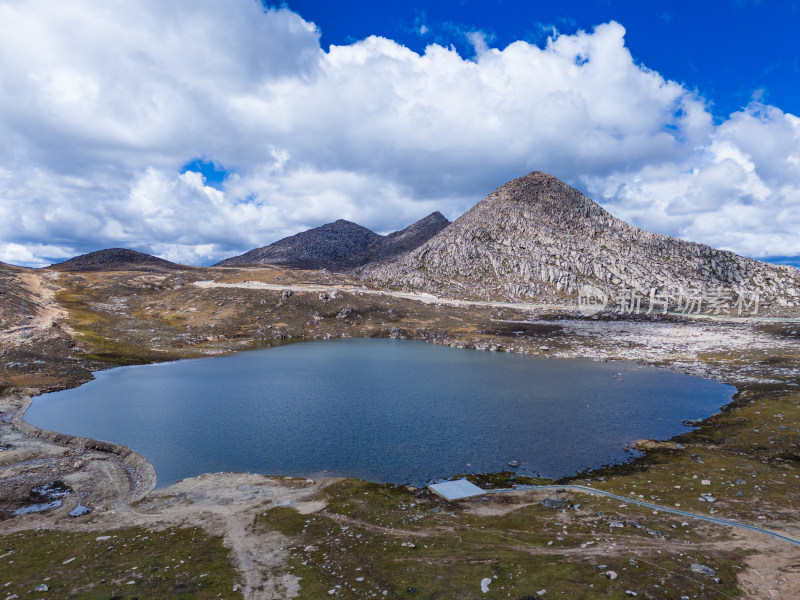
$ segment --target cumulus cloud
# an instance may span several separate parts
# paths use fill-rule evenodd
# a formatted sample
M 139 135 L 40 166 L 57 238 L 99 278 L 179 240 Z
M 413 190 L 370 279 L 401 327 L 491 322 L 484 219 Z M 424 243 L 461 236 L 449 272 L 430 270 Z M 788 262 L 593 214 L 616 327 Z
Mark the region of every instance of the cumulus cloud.
M 649 165 L 635 171 L 586 178 L 587 188 L 616 215 L 645 228 L 705 243 L 747 255 L 759 257 L 800 254 L 800 240 L 797 233 L 800 229 L 800 119 L 775 107 L 754 103 L 714 128 L 703 145 L 679 160 L 659 165 Z
M 800 200 L 800 126 L 798 118 L 757 102 L 716 125 L 702 97 L 635 62 L 624 43 L 625 28 L 613 22 L 573 35 L 554 35 L 542 46 L 520 41 L 498 50 L 481 33 L 473 33 L 474 58 L 432 43 L 421 55 L 385 38 L 375 37 L 323 51 L 316 26 L 287 9 L 265 9 L 255 0 L 132 1 L 124 3 L 78 0 L 56 5 L 44 0 L 10 0 L 0 5 L 0 132 L 5 142 L 0 150 L 0 260 L 34 265 L 100 247 L 127 246 L 188 263 L 208 263 L 337 218 L 348 218 L 382 232 L 400 228 L 438 208 L 452 219 L 503 182 L 535 169 L 547 171 L 590 193 L 615 214 L 646 228 L 756 255 L 800 253 L 796 237 Z M 200 173 L 181 168 L 201 157 L 232 172 L 221 186 L 209 186 Z

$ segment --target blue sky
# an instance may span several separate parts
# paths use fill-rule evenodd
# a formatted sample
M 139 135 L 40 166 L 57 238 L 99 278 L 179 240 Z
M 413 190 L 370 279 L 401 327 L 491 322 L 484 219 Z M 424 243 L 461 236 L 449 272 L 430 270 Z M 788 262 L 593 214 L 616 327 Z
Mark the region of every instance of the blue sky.
M 760 258 L 800 256 L 800 80 L 798 3 L 791 0 L 531 2 L 501 0 L 417 3 L 348 1 L 262 4 L 260 0 L 128 0 L 122 4 L 98 0 L 9 0 L 0 7 L 0 261 L 37 267 L 100 248 L 128 247 L 187 264 L 208 264 L 336 219 L 347 218 L 382 233 L 398 230 L 438 209 L 453 220 L 501 184 L 534 170 L 546 171 L 583 191 L 616 216 L 645 229 Z
M 453 44 L 464 57 L 475 54 L 464 32 L 483 31 L 492 46 L 502 48 L 519 39 L 542 45 L 555 27 L 560 33 L 571 34 L 614 19 L 627 29 L 626 44 L 636 61 L 698 91 L 712 103 L 713 113 L 723 117 L 746 106 L 754 95 L 789 112 L 800 115 L 800 45 L 797 40 L 800 29 L 800 2 L 789 0 L 703 0 L 697 1 L 621 0 L 453 0 L 426 2 L 347 0 L 336 2 L 294 0 L 286 4 L 320 27 L 322 46 L 348 44 L 371 35 L 380 35 L 397 41 L 420 53 L 428 43 Z

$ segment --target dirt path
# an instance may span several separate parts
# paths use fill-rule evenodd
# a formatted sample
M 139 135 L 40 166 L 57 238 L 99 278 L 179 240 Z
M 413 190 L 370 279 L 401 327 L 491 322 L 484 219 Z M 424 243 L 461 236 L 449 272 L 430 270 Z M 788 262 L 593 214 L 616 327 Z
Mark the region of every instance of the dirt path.
M 150 527 L 188 525 L 199 526 L 213 534 L 222 535 L 244 584 L 243 590 L 246 600 L 265 600 L 276 597 L 293 598 L 299 590 L 298 579 L 288 573 L 275 578 L 274 572 L 284 565 L 288 557 L 289 539 L 276 532 L 255 531 L 253 524 L 254 517 L 275 506 L 294 506 L 302 510 L 309 499 L 332 480 L 300 480 L 268 477 L 254 474 L 216 473 L 183 480 L 162 490 L 155 490 L 141 502 L 128 508 L 123 520 Z
M 528 491 L 559 491 L 563 490 L 579 492 L 597 496 L 612 498 L 628 504 L 634 504 L 666 513 L 678 515 L 686 518 L 699 520 L 721 526 L 748 530 L 769 536 L 800 548 L 800 541 L 791 537 L 747 523 L 712 517 L 682 510 L 615 494 L 604 490 L 596 489 L 581 485 L 564 484 L 562 485 L 520 485 L 513 489 L 499 489 L 488 492 L 492 494 L 503 493 L 516 493 Z
M 0 331 L 0 345 L 9 345 L 23 343 L 29 338 L 38 333 L 47 333 L 57 323 L 71 335 L 72 331 L 67 327 L 68 313 L 56 302 L 55 295 L 59 288 L 59 274 L 54 272 L 39 271 L 23 271 L 17 275 L 19 282 L 29 300 L 25 303 L 25 323 L 18 326 Z
M 539 310 L 559 311 L 576 314 L 578 307 L 574 305 L 523 303 L 492 301 L 464 300 L 445 298 L 422 292 L 403 292 L 391 290 L 374 289 L 355 285 L 333 285 L 290 283 L 282 285 L 256 281 L 247 281 L 239 283 L 224 283 L 207 280 L 192 283 L 199 288 L 228 288 L 257 289 L 273 291 L 291 290 L 293 292 L 307 292 L 311 293 L 330 292 L 335 289 L 354 294 L 367 295 L 387 296 L 430 304 L 460 307 L 503 308 L 534 311 Z M 800 323 L 800 318 L 731 317 L 714 315 L 690 314 L 671 312 L 667 314 L 698 320 L 738 323 L 773 322 Z
M 299 590 L 299 580 L 291 574 L 273 575 L 277 571 L 281 571 L 288 557 L 289 538 L 278 533 L 254 528 L 254 518 L 272 506 L 294 506 L 302 510 L 323 506 L 307 501 L 332 480 L 305 481 L 275 478 L 252 474 L 217 473 L 184 480 L 166 488 L 153 491 L 138 503 L 129 504 L 125 472 L 119 464 L 108 460 L 95 460 L 91 466 L 93 487 L 104 489 L 105 506 L 99 507 L 88 522 L 77 521 L 66 516 L 71 504 L 53 512 L 19 517 L 0 522 L 0 535 L 39 528 L 103 533 L 124 527 L 144 527 L 152 529 L 181 526 L 198 526 L 213 535 L 221 535 L 242 580 L 242 590 L 246 600 L 263 600 L 295 597 Z M 66 481 L 71 485 L 80 485 L 78 477 Z

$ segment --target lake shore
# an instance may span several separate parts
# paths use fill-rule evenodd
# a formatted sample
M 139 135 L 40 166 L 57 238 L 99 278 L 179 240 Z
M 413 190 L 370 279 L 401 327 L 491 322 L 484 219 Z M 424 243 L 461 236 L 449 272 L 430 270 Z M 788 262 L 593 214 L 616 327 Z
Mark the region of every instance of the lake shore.
M 406 340 L 351 338 L 309 342 L 202 359 L 107 370 L 79 389 L 48 394 L 35 400 L 25 419 L 37 427 L 121 443 L 139 450 L 155 465 L 163 485 L 209 471 L 248 471 L 295 476 L 323 474 L 418 486 L 465 472 L 494 472 L 507 469 L 510 459 L 520 461 L 516 473 L 533 477 L 560 478 L 608 464 L 625 463 L 638 454 L 629 447 L 636 438 L 666 439 L 688 430 L 683 421 L 706 418 L 731 401 L 735 388 L 715 382 L 629 362 L 537 357 L 505 352 L 480 352 Z
M 323 568 L 312 570 L 287 549 L 298 542 L 335 552 L 322 537 L 291 528 L 293 506 L 280 507 L 287 500 L 313 512 L 303 519 L 356 527 L 364 534 L 376 535 L 378 524 L 344 506 L 361 495 L 370 502 L 392 497 L 382 519 L 407 519 L 410 503 L 425 507 L 428 520 L 434 508 L 454 513 L 452 527 L 480 524 L 516 537 L 511 523 L 497 520 L 513 511 L 527 511 L 539 501 L 532 497 L 505 505 L 473 501 L 443 508 L 417 492 L 341 482 L 295 480 L 244 474 L 213 474 L 178 483 L 130 501 L 149 485 L 146 470 L 132 478 L 120 454 L 55 436 L 52 440 L 33 436 L 13 426 L 24 397 L 79 384 L 92 376 L 90 372 L 132 359 L 141 363 L 217 354 L 250 347 L 258 339 L 297 340 L 347 336 L 403 337 L 456 346 L 548 356 L 637 361 L 733 384 L 741 391 L 732 406 L 699 424 L 699 430 L 645 449 L 647 454 L 629 465 L 580 475 L 579 479 L 618 495 L 657 496 L 658 502 L 706 511 L 798 535 L 798 487 L 792 481 L 798 473 L 796 433 L 800 352 L 790 330 L 766 324 L 609 320 L 587 321 L 550 313 L 468 307 L 438 307 L 403 299 L 379 299 L 343 292 L 339 298 L 323 300 L 318 293 L 296 292 L 287 298 L 272 290 L 213 289 L 192 291 L 190 302 L 170 289 L 153 291 L 128 312 L 155 316 L 135 322 L 114 316 L 124 292 L 122 275 L 90 277 L 91 290 L 64 281 L 54 295 L 70 314 L 60 327 L 31 325 L 28 334 L 4 349 L 4 365 L 24 364 L 28 367 L 4 367 L 0 435 L 0 488 L 4 509 L 27 504 L 32 487 L 60 479 L 74 491 L 59 509 L 0 520 L 2 535 L 44 529 L 107 531 L 128 526 L 174 527 L 190 521 L 224 537 L 241 578 L 239 582 L 246 598 L 290 597 L 300 591 L 296 573 L 302 571 L 305 587 L 317 581 L 333 586 L 336 577 Z M 657 563 L 673 551 L 708 555 L 735 586 L 752 598 L 795 598 L 800 588 L 797 553 L 755 536 L 732 534 L 701 526 L 684 546 L 627 525 L 621 529 L 604 525 L 603 541 L 581 548 L 591 537 L 591 529 L 558 543 L 551 529 L 560 513 L 535 512 L 535 521 L 550 529 L 537 548 L 553 540 L 562 556 L 611 564 L 626 555 Z M 583 508 L 565 514 L 574 525 L 592 523 L 598 511 L 677 536 L 666 517 L 574 498 Z M 264 513 L 284 516 L 280 523 L 250 530 L 250 524 Z M 66 515 L 79 501 L 96 511 L 79 519 Z M 245 323 L 258 323 L 263 338 L 240 332 Z M 420 540 L 425 532 L 414 525 L 405 539 Z M 713 584 L 706 592 L 696 587 L 697 598 L 717 597 Z M 574 575 L 579 581 L 597 582 L 596 573 Z M 218 327 L 200 330 L 197 314 Z M 411 551 L 398 543 L 391 555 L 401 561 L 399 552 Z M 705 492 L 714 493 L 715 503 L 697 500 Z M 397 540 L 397 530 L 380 534 L 387 540 Z M 625 585 L 645 585 L 643 574 Z M 444 535 L 433 521 L 428 534 Z M 174 325 L 173 313 L 181 316 L 181 328 Z M 348 307 L 352 310 L 340 320 L 335 317 Z M 252 271 L 241 275 L 241 280 L 253 279 Z M 392 582 L 400 575 L 385 571 Z M 264 305 L 273 312 L 258 313 Z M 264 564 L 256 557 L 270 555 Z

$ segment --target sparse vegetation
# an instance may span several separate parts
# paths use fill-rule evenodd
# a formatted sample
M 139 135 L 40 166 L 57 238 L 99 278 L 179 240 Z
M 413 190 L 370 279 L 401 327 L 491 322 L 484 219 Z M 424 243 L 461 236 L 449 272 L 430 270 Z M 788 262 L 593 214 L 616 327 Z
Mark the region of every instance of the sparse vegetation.
M 232 591 L 238 580 L 227 550 L 219 537 L 210 536 L 199 528 L 174 528 L 153 532 L 139 527 L 101 532 L 72 532 L 45 530 L 26 531 L 0 537 L 0 559 L 2 566 L 3 592 L 8 596 L 15 594 L 21 598 L 30 597 L 37 586 L 46 585 L 48 592 L 39 594 L 51 598 L 91 599 L 180 598 L 190 599 L 240 598 L 243 594 Z
M 797 521 L 800 502 L 800 402 L 796 324 L 744 324 L 688 322 L 680 318 L 583 321 L 552 309 L 535 312 L 503 307 L 439 306 L 396 297 L 360 295 L 357 282 L 345 276 L 268 268 L 256 270 L 195 270 L 183 274 L 183 288 L 161 273 L 115 271 L 61 274 L 56 299 L 69 316 L 45 334 L 34 330 L 24 343 L 3 347 L 0 392 L 11 394 L 19 387 L 50 389 L 77 384 L 96 368 L 218 353 L 259 345 L 331 337 L 395 335 L 466 347 L 503 349 L 541 355 L 638 360 L 733 382 L 741 389 L 736 401 L 692 431 L 667 443 L 644 444 L 646 455 L 628 464 L 577 475 L 560 482 L 586 483 L 621 495 L 787 531 Z M 745 581 L 755 556 L 765 555 L 775 574 L 797 559 L 792 549 L 759 537 L 696 522 L 607 499 L 576 493 L 567 496 L 579 510 L 552 510 L 538 504 L 543 495 L 522 493 L 449 504 L 433 496 L 399 487 L 346 479 L 329 485 L 312 498 L 326 508 L 305 515 L 289 506 L 254 504 L 245 516 L 254 547 L 284 548 L 289 557 L 268 576 L 299 576 L 299 597 L 480 598 L 486 597 L 541 598 L 621 598 L 630 589 L 643 598 L 749 598 Z M 101 543 L 58 514 L 44 514 L 29 523 L 58 523 L 60 528 L 3 535 L 4 573 L 27 593 L 41 583 L 49 584 L 51 597 L 236 597 L 232 590 L 237 578 L 221 540 L 196 529 L 168 529 L 153 536 L 144 529 L 109 529 L 101 533 L 119 537 Z M 76 460 L 67 446 L 52 447 L 36 459 L 50 480 L 73 473 Z M 299 290 L 284 299 L 280 291 L 228 288 L 197 289 L 191 282 L 213 277 L 229 283 L 263 281 Z M 514 483 L 547 483 L 504 473 L 467 476 L 480 486 L 507 487 Z M 297 289 L 298 283 L 323 282 L 341 293 L 327 298 Z M 688 569 L 695 561 L 713 569 L 720 582 Z M 24 295 L 19 286 L 4 298 L 17 302 Z M 481 579 L 491 579 L 487 595 L 480 592 Z M 700 501 L 699 496 L 712 492 L 715 502 Z M 800 588 L 796 577 L 781 589 Z M 601 575 L 610 569 L 617 573 L 617 580 Z M 344 319 L 335 318 L 347 307 L 353 309 Z M 113 460 L 96 450 L 95 460 Z M 185 563 L 176 573 L 173 558 Z
M 577 511 L 552 510 L 539 504 L 536 497 L 497 497 L 450 504 L 427 494 L 411 493 L 400 487 L 378 485 L 349 480 L 332 485 L 322 494 L 329 504 L 324 511 L 304 516 L 288 507 L 271 509 L 257 525 L 274 529 L 293 538 L 288 570 L 301 578 L 300 598 L 340 597 L 363 598 L 531 598 L 546 597 L 593 598 L 622 597 L 628 589 L 646 598 L 677 598 L 685 594 L 693 598 L 740 597 L 735 580 L 743 557 L 734 553 L 696 549 L 706 533 L 683 527 L 673 535 L 651 535 L 654 526 L 671 533 L 674 520 L 666 516 L 654 517 L 635 510 L 618 517 L 607 499 L 590 499 Z M 688 567 L 699 559 L 711 565 L 720 581 L 699 577 Z M 603 510 L 620 519 L 638 519 L 620 531 L 609 527 L 611 519 L 600 516 Z M 486 595 L 481 592 L 481 580 L 490 579 Z M 616 573 L 613 579 L 604 574 L 610 571 Z

